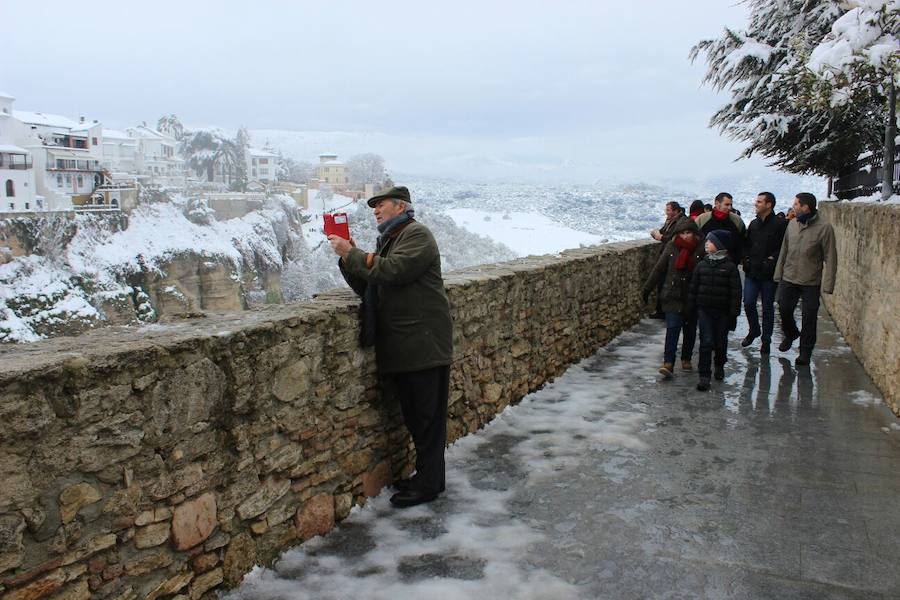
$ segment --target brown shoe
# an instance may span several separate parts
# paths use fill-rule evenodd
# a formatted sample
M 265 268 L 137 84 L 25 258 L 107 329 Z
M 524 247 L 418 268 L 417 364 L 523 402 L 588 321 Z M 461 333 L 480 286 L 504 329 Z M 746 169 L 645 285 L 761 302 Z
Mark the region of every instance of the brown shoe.
M 692 364 L 690 360 L 681 360 L 682 368 L 685 371 L 692 371 Z
M 673 374 L 674 366 L 672 363 L 663 363 L 659 370 L 659 374 L 660 373 L 667 379 L 671 378 Z

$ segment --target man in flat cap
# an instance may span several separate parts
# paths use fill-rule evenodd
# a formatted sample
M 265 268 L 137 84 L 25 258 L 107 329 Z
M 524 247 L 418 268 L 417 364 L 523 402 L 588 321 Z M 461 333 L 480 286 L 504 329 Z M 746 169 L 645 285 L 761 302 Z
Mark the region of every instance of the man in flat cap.
M 395 507 L 408 507 L 434 500 L 445 488 L 444 452 L 447 434 L 447 407 L 449 388 L 449 369 L 452 359 L 452 328 L 449 305 L 442 279 L 439 249 L 430 230 L 415 220 L 408 188 L 400 186 L 370 198 L 367 204 L 373 208 L 379 234 L 374 252 L 364 252 L 351 241 L 331 234 L 329 240 L 336 254 L 340 256 L 339 267 L 346 281 L 363 300 L 363 344 L 374 344 L 379 375 L 390 382 L 397 391 L 404 420 L 413 440 L 416 452 L 416 472 L 412 478 L 395 482 L 398 491 L 389 499 Z

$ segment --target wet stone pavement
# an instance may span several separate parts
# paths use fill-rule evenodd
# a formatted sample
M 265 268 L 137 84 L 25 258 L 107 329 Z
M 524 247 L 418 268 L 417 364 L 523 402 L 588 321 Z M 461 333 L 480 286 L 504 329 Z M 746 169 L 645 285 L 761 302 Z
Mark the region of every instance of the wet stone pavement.
M 732 337 L 725 382 L 714 382 L 711 392 L 696 392 L 696 375 L 677 370 L 674 380 L 662 381 L 656 370 L 662 361 L 662 322 L 646 320 L 515 407 L 509 408 L 485 429 L 458 442 L 448 451 L 448 491 L 436 503 L 401 511 L 389 507 L 389 489 L 353 514 L 326 537 L 314 539 L 284 554 L 273 569 L 256 569 L 230 597 L 249 599 L 460 599 L 501 597 L 518 599 L 743 598 L 900 598 L 900 426 L 824 311 L 819 323 L 819 343 L 811 367 L 794 369 L 795 351 L 759 358 L 758 343 L 741 350 L 745 322 Z

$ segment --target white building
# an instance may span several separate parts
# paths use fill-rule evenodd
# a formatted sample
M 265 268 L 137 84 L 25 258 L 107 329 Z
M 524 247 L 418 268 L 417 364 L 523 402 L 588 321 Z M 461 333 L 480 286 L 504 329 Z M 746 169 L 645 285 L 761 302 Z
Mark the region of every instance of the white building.
M 121 174 L 137 175 L 137 141 L 125 132 L 111 129 L 103 128 L 102 133 L 102 159 L 101 164 L 114 176 Z
M 272 185 L 277 179 L 277 165 L 278 155 L 267 150 L 257 149 L 252 147 L 247 149 L 246 155 L 248 179 L 251 181 L 257 181 L 266 185 Z
M 127 135 L 136 140 L 135 166 L 138 178 L 165 185 L 184 185 L 184 162 L 176 153 L 177 141 L 173 138 L 145 125 L 126 129 Z
M 45 210 L 45 198 L 37 194 L 32 155 L 28 149 L 22 147 L 16 144 L 24 135 L 24 125 L 13 116 L 14 97 L 0 91 L 0 212 L 29 212 Z
M 102 156 L 102 125 L 96 121 L 86 121 L 83 116 L 78 122 L 59 115 L 37 112 L 15 111 L 14 116 L 25 126 L 25 136 L 20 145 L 30 150 L 33 156 L 37 192 L 46 197 L 47 210 L 70 210 L 74 205 L 90 204 L 93 191 L 104 182 L 104 170 L 99 163 Z

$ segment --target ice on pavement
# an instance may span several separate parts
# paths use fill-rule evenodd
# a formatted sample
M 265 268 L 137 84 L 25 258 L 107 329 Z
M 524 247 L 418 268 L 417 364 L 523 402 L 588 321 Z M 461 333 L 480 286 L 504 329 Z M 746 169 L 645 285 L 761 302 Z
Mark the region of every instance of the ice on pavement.
M 570 367 L 564 375 L 501 413 L 482 430 L 457 441 L 447 452 L 447 492 L 437 502 L 401 511 L 389 507 L 389 489 L 352 514 L 327 536 L 313 539 L 283 554 L 272 569 L 255 568 L 228 600 L 325 599 L 361 598 L 390 599 L 402 597 L 441 600 L 500 597 L 530 599 L 562 599 L 579 597 L 577 588 L 545 570 L 527 565 L 526 553 L 546 537 L 516 504 L 530 501 L 528 490 L 578 469 L 586 455 L 603 455 L 602 475 L 614 483 L 627 475 L 628 467 L 646 449 L 646 405 L 628 398 L 627 381 L 653 379 L 656 371 L 649 366 L 659 352 L 659 340 L 628 331 L 592 357 Z M 636 370 L 635 360 L 644 364 Z

